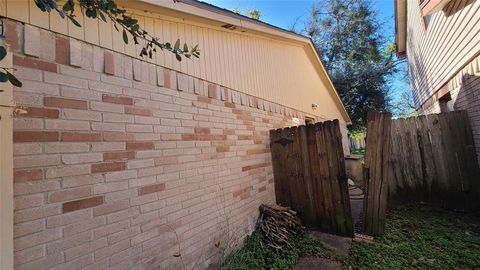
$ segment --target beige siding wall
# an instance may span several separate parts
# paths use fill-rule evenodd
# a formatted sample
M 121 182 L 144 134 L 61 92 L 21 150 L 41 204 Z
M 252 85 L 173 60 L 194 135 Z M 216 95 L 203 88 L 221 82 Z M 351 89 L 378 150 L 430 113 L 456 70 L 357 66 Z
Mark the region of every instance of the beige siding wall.
M 326 119 L 339 119 L 342 123 L 346 122 L 342 115 L 334 93 L 328 90 L 328 78 L 318 68 L 318 63 L 313 62 L 309 56 L 312 52 L 308 44 L 304 43 L 274 40 L 263 36 L 224 29 L 219 23 L 209 25 L 204 22 L 190 21 L 177 17 L 172 17 L 131 9 L 140 23 L 146 30 L 165 41 L 174 41 L 178 38 L 190 44 L 199 44 L 202 54 L 199 60 L 177 62 L 172 54 L 159 52 L 149 61 L 180 72 L 283 105 Z M 111 24 L 83 17 L 82 14 L 78 14 L 78 21 L 86 27 L 79 28 L 62 19 L 56 14 L 45 14 L 39 11 L 33 1 L 20 0 L 12 1 L 0 0 L 0 14 L 24 22 L 59 33 L 135 57 L 139 54 L 141 47 L 130 42 L 127 46 L 123 43 L 121 33 L 117 32 Z M 319 109 L 312 110 L 312 103 L 319 103 Z
M 467 63 L 480 52 L 480 1 L 469 2 L 464 0 L 454 0 L 442 11 L 437 12 L 432 15 L 427 31 L 424 31 L 420 8 L 417 0 L 408 0 L 407 5 L 408 12 L 407 17 L 407 55 L 411 80 L 414 90 L 414 96 L 417 107 L 421 105 Z

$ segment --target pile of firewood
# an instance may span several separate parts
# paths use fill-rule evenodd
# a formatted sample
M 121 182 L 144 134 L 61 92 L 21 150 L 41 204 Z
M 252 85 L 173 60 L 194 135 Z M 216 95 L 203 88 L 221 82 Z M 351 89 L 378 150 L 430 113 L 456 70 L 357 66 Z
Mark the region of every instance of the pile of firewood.
M 260 216 L 257 225 L 262 237 L 263 242 L 268 246 L 276 250 L 281 250 L 285 245 L 289 245 L 289 242 L 296 236 L 302 235 L 306 227 L 302 226 L 300 219 L 297 216 L 295 211 L 287 207 L 283 207 L 275 205 L 266 205 L 262 204 L 259 208 L 260 212 Z

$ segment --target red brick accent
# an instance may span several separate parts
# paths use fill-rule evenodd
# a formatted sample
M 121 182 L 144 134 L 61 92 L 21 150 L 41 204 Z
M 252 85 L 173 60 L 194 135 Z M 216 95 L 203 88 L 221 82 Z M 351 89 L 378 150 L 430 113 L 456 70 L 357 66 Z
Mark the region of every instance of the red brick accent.
M 182 140 L 185 141 L 190 141 L 195 140 L 195 135 L 193 134 L 182 134 L 181 137 Z
M 21 182 L 38 180 L 43 179 L 43 170 L 41 169 L 32 169 L 30 170 L 23 170 L 15 171 L 14 174 L 14 181 L 17 182 Z
M 69 65 L 69 47 L 68 40 L 65 38 L 61 37 L 57 35 L 56 38 L 56 62 L 59 64 Z
M 21 25 L 15 21 L 9 20 L 5 20 L 5 31 L 6 43 L 9 44 L 12 51 L 19 51 L 22 45 L 19 39 L 20 31 L 19 27 L 17 27 Z
M 230 102 L 226 102 L 224 103 L 225 107 L 232 108 L 236 108 L 235 104 L 234 104 Z
M 134 104 L 134 100 L 132 98 L 128 97 L 122 97 L 106 95 L 103 95 L 102 99 L 103 101 L 104 102 L 117 104 L 132 105 Z
M 35 69 L 56 73 L 57 71 L 57 64 L 47 62 L 33 58 L 27 57 L 22 57 L 15 55 L 13 57 L 13 64 L 30 68 Z
M 106 161 L 118 160 L 129 159 L 134 159 L 135 157 L 135 152 L 106 152 L 108 153 L 103 153 L 103 160 Z
M 230 148 L 229 146 L 217 146 L 216 149 L 217 152 L 228 152 Z
M 154 149 L 154 145 L 153 142 L 147 141 L 145 142 L 127 142 L 126 145 L 126 149 L 129 150 L 149 150 Z
M 63 132 L 62 135 L 62 141 L 76 142 L 85 141 L 101 141 L 103 136 L 99 133 L 89 133 L 69 132 Z
M 17 131 L 13 132 L 13 141 L 16 142 L 41 142 L 58 141 L 59 139 L 59 134 L 58 132 L 36 131 Z
M 49 109 L 30 107 L 26 107 L 28 108 L 23 108 L 26 112 L 27 113 L 18 114 L 18 117 L 23 117 L 42 118 L 59 118 L 59 110 L 55 109 Z
M 88 106 L 87 101 L 81 100 L 69 99 L 53 97 L 46 97 L 45 96 L 44 101 L 45 106 L 51 107 L 68 108 L 78 109 L 82 109 L 86 110 Z
M 201 96 L 197 96 L 197 101 L 210 104 L 211 103 L 211 99 L 207 97 Z
M 65 213 L 83 209 L 93 207 L 104 204 L 104 196 L 97 196 L 95 197 L 94 197 L 63 203 L 62 207 L 63 209 L 63 213 Z
M 269 163 L 265 163 L 267 162 L 263 163 L 242 167 L 242 172 L 247 171 L 259 168 L 265 167 L 269 165 Z
M 448 84 L 443 85 L 436 93 L 435 96 L 436 96 L 436 100 L 438 100 L 448 93 L 449 93 L 450 90 L 449 89 Z
M 123 162 L 113 162 L 109 163 L 91 164 L 91 169 L 92 173 L 97 173 L 114 171 L 118 171 L 125 170 L 126 166 L 127 165 Z
M 166 88 L 170 88 L 171 86 L 170 75 L 170 71 L 166 69 L 164 69 L 164 87 Z
M 105 73 L 109 75 L 114 75 L 114 62 L 113 53 L 106 51 L 104 53 L 104 68 Z
M 194 130 L 196 134 L 210 134 L 210 130 L 209 128 L 199 127 L 195 127 Z
M 240 115 L 238 114 L 249 114 L 249 112 L 244 111 L 240 109 L 232 109 L 232 113 Z
M 152 114 L 150 109 L 143 108 L 129 107 L 125 107 L 125 113 L 128 114 L 138 115 L 145 116 L 151 116 Z
M 223 135 L 233 135 L 235 134 L 235 130 L 231 129 L 224 129 L 223 131 Z
M 253 190 L 253 186 L 251 184 L 250 186 L 243 188 L 233 192 L 233 197 L 237 197 L 243 194 L 244 193 L 248 192 L 252 190 Z
M 208 97 L 216 99 L 220 98 L 218 96 L 217 86 L 214 84 L 209 84 L 208 87 Z
M 138 195 L 144 195 L 148 194 L 165 190 L 165 184 L 163 183 L 159 183 L 161 184 L 156 184 L 140 187 L 138 191 Z

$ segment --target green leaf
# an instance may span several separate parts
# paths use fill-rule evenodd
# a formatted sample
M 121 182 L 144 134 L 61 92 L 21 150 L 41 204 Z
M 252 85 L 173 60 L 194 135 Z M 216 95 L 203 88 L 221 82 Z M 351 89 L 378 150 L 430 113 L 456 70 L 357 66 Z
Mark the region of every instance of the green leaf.
M 73 1 L 69 0 L 63 5 L 62 10 L 66 12 L 71 11 L 73 11 L 74 5 Z
M 174 46 L 174 51 L 177 51 L 179 49 L 180 43 L 180 39 L 177 39 L 177 40 Z
M 93 9 L 87 9 L 85 13 L 86 16 L 90 18 L 96 18 L 97 16 L 97 11 Z
M 99 15 L 100 19 L 104 22 L 106 22 L 106 18 L 104 14 L 100 11 L 99 10 Z M 115 27 L 115 24 L 114 25 Z M 118 29 L 117 30 L 118 32 Z
M 128 36 L 126 31 L 124 28 L 123 33 L 123 40 L 125 44 L 128 44 Z
M 189 51 L 188 48 L 188 46 L 185 42 L 184 45 L 183 51 L 186 53 Z
M 5 72 L 1 71 L 0 72 L 0 82 L 7 82 L 8 80 L 8 76 Z
M 22 87 L 22 84 L 14 75 L 7 71 L 7 75 L 8 79 L 12 85 L 13 85 L 17 87 Z
M 179 54 L 175 54 L 177 61 L 181 62 L 182 60 L 181 56 Z
M 68 18 L 70 19 L 75 26 L 80 27 L 81 27 L 80 23 L 73 18 L 74 17 L 69 16 Z
M 4 59 L 7 54 L 6 48 L 4 46 L 0 46 L 0 61 Z

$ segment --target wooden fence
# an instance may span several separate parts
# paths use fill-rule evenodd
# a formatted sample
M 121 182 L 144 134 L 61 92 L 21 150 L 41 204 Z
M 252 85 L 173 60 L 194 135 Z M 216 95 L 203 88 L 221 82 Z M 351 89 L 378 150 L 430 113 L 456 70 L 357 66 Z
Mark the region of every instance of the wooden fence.
M 364 165 L 364 212 L 363 233 L 374 236 L 383 234 L 385 227 L 385 219 L 388 191 L 388 179 L 390 155 L 390 147 L 391 113 L 369 113 L 367 123 L 366 149 Z
M 353 229 L 348 192 L 348 185 L 346 176 L 341 134 L 338 120 L 334 120 L 316 124 L 275 130 L 270 130 L 271 147 L 277 203 L 282 205 L 291 207 L 298 212 L 300 217 L 307 227 L 344 235 L 353 235 Z
M 405 119 L 394 120 L 392 124 L 391 137 L 391 150 L 392 154 L 390 179 L 390 193 L 389 200 L 391 204 L 407 202 L 416 202 L 421 201 L 443 207 L 474 209 L 480 207 L 480 176 L 473 138 L 466 111 L 456 111 L 454 112 L 428 115 Z

